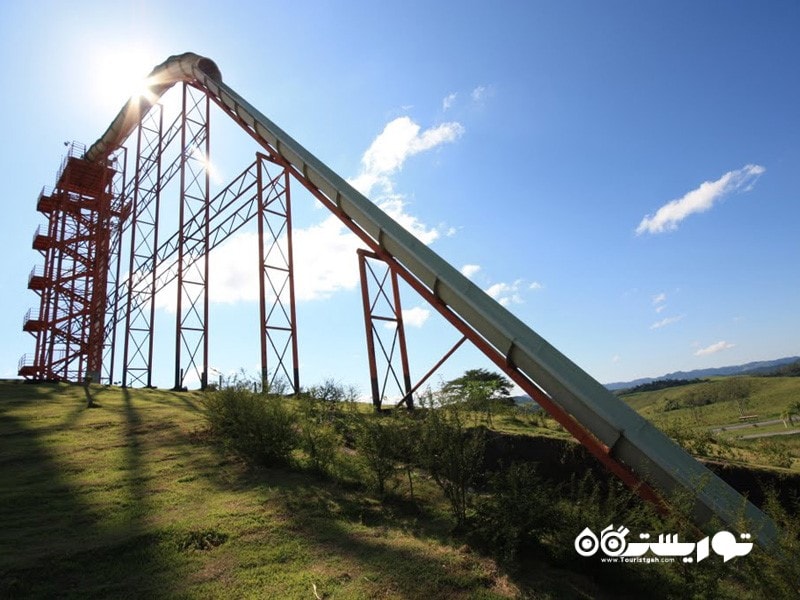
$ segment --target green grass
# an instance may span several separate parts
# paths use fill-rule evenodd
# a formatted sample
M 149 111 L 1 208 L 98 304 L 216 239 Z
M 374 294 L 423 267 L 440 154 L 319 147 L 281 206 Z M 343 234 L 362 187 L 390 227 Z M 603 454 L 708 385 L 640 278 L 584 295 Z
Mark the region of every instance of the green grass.
M 747 398 L 746 413 L 756 415 L 763 420 L 780 418 L 781 413 L 791 403 L 800 400 L 800 377 L 743 377 L 742 379 L 751 388 Z M 624 400 L 635 409 L 655 422 L 668 423 L 673 420 L 691 416 L 692 410 L 688 407 L 664 412 L 665 403 L 669 400 L 680 402 L 684 401 L 692 395 L 713 395 L 714 390 L 725 383 L 725 378 L 717 378 L 710 381 L 655 391 L 632 394 L 623 396 Z M 726 400 L 711 403 L 698 408 L 700 419 L 704 425 L 721 425 L 738 422 L 741 415 L 740 408 L 735 400 Z
M 622 399 L 657 426 L 668 432 L 683 438 L 690 451 L 703 447 L 703 452 L 693 451 L 695 455 L 726 460 L 741 464 L 800 472 L 800 435 L 776 436 L 760 440 L 748 440 L 741 437 L 761 433 L 774 433 L 788 431 L 783 423 L 731 429 L 725 427 L 741 424 L 741 414 L 753 415 L 758 422 L 779 419 L 789 406 L 800 399 L 800 377 L 743 377 L 738 379 L 750 390 L 743 402 L 724 398 L 720 391 L 731 378 L 715 378 L 710 381 L 655 391 L 623 395 Z M 774 448 L 776 444 L 791 456 L 790 466 L 776 464 Z M 692 399 L 715 399 L 711 403 L 700 406 L 690 406 Z M 800 421 L 796 420 L 790 429 L 800 429 Z M 682 407 L 674 410 L 665 410 L 670 404 Z
M 461 598 L 562 597 L 564 589 L 591 589 L 595 585 L 576 576 L 566 583 L 558 568 L 541 563 L 527 580 L 507 574 L 494 561 L 470 550 L 453 532 L 445 501 L 431 481 L 415 481 L 415 504 L 400 491 L 382 503 L 358 486 L 321 479 L 301 471 L 250 468 L 208 440 L 201 394 L 91 387 L 95 408 L 87 408 L 87 391 L 78 386 L 0 383 L 0 557 L 0 598 L 314 598 L 314 588 L 319 598 Z
M 563 598 L 594 598 L 636 596 L 635 582 L 602 568 L 589 568 L 570 553 L 570 532 L 564 533 L 564 560 L 532 555 L 510 570 L 467 545 L 460 533 L 455 533 L 447 502 L 431 479 L 417 472 L 412 502 L 403 476 L 396 477 L 386 498 L 380 500 L 355 481 L 356 461 L 345 452 L 337 479 L 321 478 L 303 469 L 253 468 L 225 451 L 209 437 L 201 394 L 60 385 L 32 385 L 0 380 L 0 558 L 0 598 L 316 598 Z M 568 437 L 553 421 L 522 414 L 504 414 L 495 416 L 495 427 L 521 433 Z M 87 408 L 88 393 L 96 407 Z

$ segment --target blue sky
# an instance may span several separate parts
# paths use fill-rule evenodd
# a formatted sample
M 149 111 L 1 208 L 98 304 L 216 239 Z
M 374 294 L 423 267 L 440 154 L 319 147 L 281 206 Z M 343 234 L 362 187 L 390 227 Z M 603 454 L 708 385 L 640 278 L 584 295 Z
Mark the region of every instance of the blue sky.
M 0 4 L 0 64 L 6 86 L 1 114 L 0 187 L 6 213 L 0 223 L 5 252 L 0 277 L 5 292 L 0 299 L 0 376 L 14 376 L 18 357 L 33 350 L 33 338 L 21 331 L 22 317 L 38 298 L 26 288 L 27 274 L 39 258 L 29 245 L 41 219 L 34 207 L 41 186 L 52 185 L 67 139 L 91 143 L 104 131 L 131 91 L 131 83 L 170 55 L 190 50 L 216 60 L 226 82 L 336 171 L 366 193 L 593 376 L 603 382 L 800 354 L 800 234 L 800 5 L 796 2 L 332 2 L 33 2 Z M 298 250 L 300 368 L 305 386 L 331 377 L 368 391 L 365 343 L 352 243 L 311 199 L 295 201 Z M 221 372 L 257 369 L 257 340 L 248 340 L 258 318 L 250 274 L 240 267 L 253 244 L 247 232 L 218 250 L 212 294 L 210 363 Z M 458 338 L 421 300 L 405 290 L 413 380 L 421 376 Z M 222 125 L 212 132 L 221 179 L 229 179 L 245 167 L 255 149 L 248 137 Z M 486 363 L 476 351 L 464 348 L 440 371 L 444 380 Z M 164 337 L 159 382 L 170 386 L 172 341 Z M 163 301 L 158 320 L 170 327 L 170 301 Z

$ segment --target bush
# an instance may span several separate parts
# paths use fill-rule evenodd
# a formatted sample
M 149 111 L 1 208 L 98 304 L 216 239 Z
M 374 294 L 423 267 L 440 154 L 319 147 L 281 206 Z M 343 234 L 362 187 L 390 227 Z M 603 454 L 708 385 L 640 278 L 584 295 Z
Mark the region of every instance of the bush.
M 335 461 L 341 440 L 332 424 L 333 416 L 327 405 L 311 396 L 300 399 L 299 439 L 300 445 L 307 457 L 311 469 L 319 473 L 329 473 Z
M 356 447 L 371 477 L 370 485 L 382 498 L 386 493 L 386 483 L 393 474 L 396 467 L 395 460 L 397 433 L 394 423 L 387 418 L 377 415 L 361 417 L 356 432 Z
M 482 470 L 482 463 L 485 445 L 485 430 L 476 429 L 467 432 L 462 411 L 457 404 L 451 406 L 428 410 L 421 424 L 418 448 L 419 463 L 429 472 L 448 500 L 459 527 L 465 525 L 471 485 L 475 483 Z
M 313 398 L 320 401 L 333 404 L 343 402 L 353 402 L 358 394 L 353 387 L 346 388 L 338 382 L 332 379 L 327 379 L 322 384 L 314 386 L 308 389 L 308 395 Z
M 773 439 L 758 440 L 757 448 L 763 455 L 770 464 L 782 468 L 791 468 L 793 461 L 793 456 L 789 448 L 783 442 Z
M 257 395 L 243 387 L 230 387 L 210 394 L 205 398 L 206 417 L 209 422 L 212 434 L 221 439 L 225 445 L 255 463 L 266 465 L 284 465 L 290 462 L 291 452 L 298 445 L 297 434 L 295 429 L 296 417 L 284 404 L 280 398 Z
M 800 521 L 797 517 L 800 512 L 800 500 L 796 497 L 787 507 L 781 501 L 775 490 L 767 490 L 764 510 L 772 518 L 780 530 L 778 546 L 771 554 L 756 546 L 744 565 L 752 581 L 759 584 L 759 588 L 770 591 L 770 597 L 776 599 L 794 599 L 800 597 L 800 562 L 797 557 L 800 556 Z
M 489 494 L 482 497 L 476 502 L 476 515 L 474 521 L 473 535 L 495 555 L 502 561 L 507 563 L 515 561 L 520 553 L 540 548 L 542 537 L 554 527 L 558 522 L 553 500 L 557 494 L 554 488 L 543 483 L 536 473 L 534 464 L 528 463 L 515 463 L 492 477 Z
M 319 414 L 321 419 L 330 425 L 340 437 L 344 439 L 345 443 L 351 446 L 355 444 L 355 434 L 354 421 L 347 413 L 357 413 L 356 401 L 359 393 L 355 387 L 345 387 L 331 378 L 319 385 L 313 386 L 306 391 L 305 398 L 313 402 L 315 409 Z

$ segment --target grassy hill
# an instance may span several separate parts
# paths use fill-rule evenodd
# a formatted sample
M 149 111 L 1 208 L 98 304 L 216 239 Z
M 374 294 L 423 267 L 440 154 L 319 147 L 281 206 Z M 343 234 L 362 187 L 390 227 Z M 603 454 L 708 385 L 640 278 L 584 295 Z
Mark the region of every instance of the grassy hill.
M 491 559 L 470 550 L 453 532 L 447 509 L 430 484 L 420 480 L 414 491 L 421 500 L 429 496 L 434 501 L 412 506 L 401 499 L 380 502 L 363 490 L 290 470 L 250 468 L 207 440 L 201 394 L 92 387 L 95 408 L 87 409 L 87 393 L 81 386 L 29 385 L 0 381 L 0 564 L 0 598 L 511 598 L 536 593 L 542 597 L 571 596 L 577 588 L 587 597 L 597 597 L 597 585 L 577 574 L 564 578 L 562 569 L 538 563 L 535 583 L 518 581 Z
M 800 377 L 765 377 L 743 376 L 716 378 L 706 381 L 659 390 L 621 395 L 621 398 L 641 414 L 682 443 L 697 456 L 730 460 L 755 466 L 800 471 L 800 414 L 792 420 L 786 419 L 787 408 L 800 401 Z
M 318 477 L 306 469 L 255 467 L 232 455 L 210 437 L 202 393 L 56 385 L 32 385 L 0 380 L 0 598 L 535 598 L 626 598 L 658 590 L 660 597 L 681 597 L 685 590 L 714 590 L 714 597 L 753 597 L 748 572 L 760 572 L 759 562 L 749 571 L 709 560 L 701 571 L 666 569 L 661 565 L 608 565 L 576 558 L 571 546 L 577 528 L 624 521 L 633 526 L 638 511 L 611 489 L 604 497 L 597 487 L 586 488 L 585 506 L 564 496 L 564 488 L 530 487 L 517 496 L 483 498 L 509 517 L 489 521 L 489 527 L 527 527 L 517 513 L 537 521 L 536 511 L 557 509 L 542 531 L 553 531 L 514 563 L 495 558 L 456 529 L 445 497 L 424 472 L 416 473 L 411 499 L 402 476 L 395 479 L 391 493 L 379 498 L 345 472 L 357 463 L 349 448 L 340 449 L 344 458 L 337 477 Z M 555 425 L 540 415 L 501 415 L 497 426 L 564 437 Z M 655 415 L 663 398 L 631 398 Z M 774 389 L 765 387 L 757 392 L 765 398 L 784 397 L 777 379 Z

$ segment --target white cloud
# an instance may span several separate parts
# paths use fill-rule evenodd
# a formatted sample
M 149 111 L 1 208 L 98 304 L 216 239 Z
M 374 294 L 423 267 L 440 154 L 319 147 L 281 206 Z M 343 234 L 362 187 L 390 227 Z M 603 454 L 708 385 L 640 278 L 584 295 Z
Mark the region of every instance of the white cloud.
M 471 95 L 472 100 L 476 103 L 481 104 L 489 97 L 494 93 L 491 87 L 483 85 L 479 85 L 472 90 Z
M 209 256 L 209 266 L 210 274 L 209 279 L 210 301 L 217 303 L 234 303 L 240 301 L 256 301 L 259 297 L 258 282 L 258 235 L 250 231 L 231 236 L 231 237 L 213 251 Z
M 330 216 L 321 222 L 308 228 L 294 228 L 293 233 L 295 297 L 297 301 L 310 301 L 326 298 L 339 291 L 357 288 L 359 280 L 356 250 L 363 245 L 336 217 Z M 240 302 L 256 302 L 259 298 L 258 234 L 254 232 L 240 232 L 233 235 L 211 253 L 209 263 L 209 301 L 218 304 L 234 304 Z M 163 309 L 174 315 L 176 311 L 177 282 L 173 281 L 157 294 L 156 308 Z M 190 279 L 201 281 L 199 261 L 190 270 Z M 283 265 L 282 260 L 276 253 L 267 259 L 273 264 Z M 280 292 L 284 282 L 277 274 L 272 281 Z M 281 252 L 286 253 L 286 237 L 281 237 L 278 246 Z M 274 293 L 268 284 L 266 291 L 267 299 L 274 298 Z
M 678 315 L 680 316 L 668 317 L 654 323 L 650 327 L 650 329 L 659 329 L 667 326 L 677 322 L 683 319 L 685 315 Z
M 393 186 L 389 177 L 401 169 L 407 158 L 414 155 L 457 140 L 464 132 L 464 128 L 459 122 L 447 122 L 422 131 L 420 126 L 407 116 L 402 116 L 389 122 L 363 155 L 361 161 L 362 167 L 359 175 L 350 180 L 351 184 L 368 197 L 376 186 L 381 185 L 385 193 L 391 193 Z
M 430 310 L 420 307 L 414 307 L 410 309 L 403 309 L 402 314 L 404 325 L 407 327 L 421 328 L 428 319 L 431 313 Z M 396 330 L 396 321 L 387 321 L 383 323 L 383 327 L 388 330 Z
M 403 321 L 406 326 L 421 328 L 428 319 L 431 313 L 428 309 L 421 307 L 414 307 L 412 308 L 402 310 Z
M 457 97 L 457 93 L 454 92 L 449 94 L 443 99 L 442 103 L 442 107 L 443 111 L 447 111 L 451 108 Z
M 756 180 L 765 170 L 763 166 L 749 164 L 740 169 L 726 173 L 716 181 L 702 183 L 699 187 L 689 192 L 679 199 L 672 200 L 658 209 L 654 216 L 646 215 L 636 229 L 637 236 L 644 232 L 652 234 L 675 230 L 680 222 L 692 214 L 703 212 L 711 209 L 715 203 L 727 195 L 734 192 L 751 190 Z
M 621 360 L 621 359 L 620 355 L 616 354 L 611 358 L 611 362 L 615 364 L 619 363 Z
M 494 284 L 485 290 L 488 295 L 496 300 L 503 306 L 507 306 L 511 304 L 521 304 L 523 299 L 520 293 L 520 288 L 523 283 L 523 280 L 517 280 L 512 283 L 505 283 L 503 282 Z
M 725 341 L 720 341 L 700 349 L 695 352 L 695 356 L 704 356 L 714 354 L 734 347 L 736 345 Z
M 463 126 L 456 122 L 449 122 L 424 130 L 408 116 L 397 118 L 388 123 L 383 130 L 373 141 L 362 157 L 360 173 L 347 181 L 366 196 L 370 197 L 391 217 L 425 244 L 430 244 L 443 234 L 449 236 L 455 233 L 454 228 L 434 227 L 427 227 L 416 217 L 407 212 L 405 197 L 395 192 L 392 176 L 398 172 L 409 157 L 455 141 L 465 132 Z
M 358 238 L 354 235 L 333 215 L 318 224 L 307 228 L 293 230 L 293 240 L 295 275 L 295 293 L 298 301 L 308 301 L 326 298 L 338 291 L 355 289 L 359 284 L 358 263 L 355 250 L 363 246 Z
M 513 304 L 520 304 L 524 303 L 523 292 L 525 289 L 536 291 L 543 289 L 544 286 L 540 283 L 535 281 L 527 285 L 523 279 L 518 279 L 511 283 L 503 282 L 496 283 L 484 290 L 488 295 L 498 301 L 501 305 L 506 306 Z
M 481 269 L 481 265 L 471 264 L 466 264 L 460 270 L 463 275 L 468 278 L 471 278 L 478 273 Z
M 386 213 L 425 244 L 430 244 L 443 234 L 451 234 L 448 229 L 428 226 L 408 212 L 405 197 L 393 191 L 394 185 L 391 176 L 400 170 L 408 157 L 454 141 L 463 134 L 463 127 L 457 123 L 446 123 L 424 130 L 407 116 L 390 121 L 363 154 L 360 175 L 348 181 L 363 193 L 378 192 L 375 201 Z M 293 229 L 293 240 L 295 275 L 295 293 L 297 301 L 309 301 L 326 298 L 339 291 L 358 287 L 359 279 L 356 251 L 363 244 L 333 215 L 314 225 Z M 256 232 L 240 232 L 232 236 L 210 254 L 209 301 L 217 303 L 255 302 L 259 297 L 258 238 Z M 157 306 L 174 314 L 176 307 L 176 286 L 174 282 L 158 295 Z M 411 313 L 410 324 L 425 322 L 420 309 Z M 286 252 L 286 237 L 278 241 L 281 251 Z
M 659 314 L 665 310 L 666 306 L 665 302 L 667 297 L 665 293 L 661 293 L 657 294 L 652 297 L 652 303 L 654 307 L 655 313 Z
M 363 245 L 336 217 L 330 216 L 318 224 L 305 228 L 294 228 L 293 235 L 295 296 L 297 301 L 308 301 L 326 298 L 337 291 L 357 288 L 359 280 L 356 250 Z M 210 254 L 210 301 L 220 303 L 234 303 L 240 301 L 255 301 L 259 299 L 258 236 L 253 232 L 235 234 Z M 286 252 L 286 238 L 282 237 L 278 245 Z M 280 265 L 281 261 L 277 255 L 272 263 Z M 271 290 L 267 288 L 269 298 Z
M 408 213 L 405 208 L 406 204 L 402 196 L 398 195 L 394 195 L 379 202 L 379 207 L 403 227 L 425 244 L 429 245 L 434 241 L 440 237 L 441 233 L 439 229 L 435 227 L 427 227 L 416 217 Z

